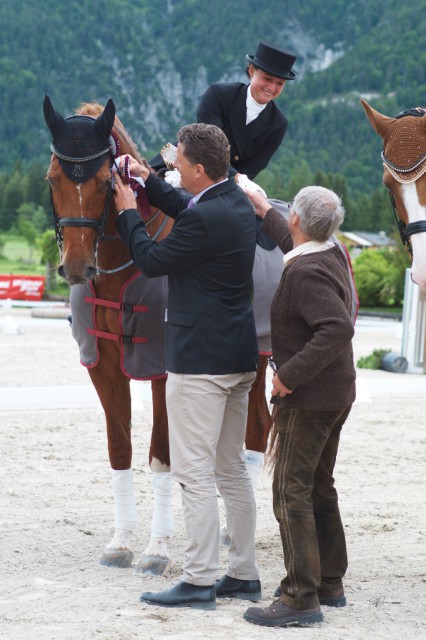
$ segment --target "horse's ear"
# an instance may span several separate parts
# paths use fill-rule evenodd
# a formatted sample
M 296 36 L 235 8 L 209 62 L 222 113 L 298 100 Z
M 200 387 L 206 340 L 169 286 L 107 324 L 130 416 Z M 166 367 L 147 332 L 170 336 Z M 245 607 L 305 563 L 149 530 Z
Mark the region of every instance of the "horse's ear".
M 426 113 L 422 116 L 421 123 L 422 121 L 422 126 L 423 130 L 425 133 L 426 135 Z
M 384 115 L 377 111 L 366 102 L 365 100 L 361 99 L 361 103 L 364 109 L 369 120 L 371 125 L 377 134 L 383 138 L 385 134 L 386 128 L 389 124 L 393 123 L 395 119 Z
M 110 136 L 111 131 L 113 127 L 115 115 L 115 105 L 112 99 L 109 99 L 105 108 L 102 114 L 97 118 L 95 126 L 98 133 L 99 133 L 107 138 Z
M 65 125 L 65 121 L 63 117 L 58 113 L 54 109 L 49 96 L 45 95 L 43 106 L 44 117 L 47 125 L 51 133 L 53 138 Z

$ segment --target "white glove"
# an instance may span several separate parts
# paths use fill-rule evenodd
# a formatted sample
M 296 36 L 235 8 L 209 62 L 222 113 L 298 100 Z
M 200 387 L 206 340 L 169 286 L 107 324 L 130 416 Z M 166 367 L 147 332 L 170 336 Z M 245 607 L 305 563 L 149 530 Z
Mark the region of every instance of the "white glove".
M 181 185 L 181 177 L 180 172 L 176 169 L 172 170 L 174 171 L 166 171 L 165 174 L 164 181 L 176 188 L 179 188 Z
M 259 191 L 266 199 L 267 196 L 264 190 L 257 184 L 249 179 L 248 179 L 247 175 L 243 174 L 239 174 L 237 183 L 244 191 L 249 193 L 255 191 Z

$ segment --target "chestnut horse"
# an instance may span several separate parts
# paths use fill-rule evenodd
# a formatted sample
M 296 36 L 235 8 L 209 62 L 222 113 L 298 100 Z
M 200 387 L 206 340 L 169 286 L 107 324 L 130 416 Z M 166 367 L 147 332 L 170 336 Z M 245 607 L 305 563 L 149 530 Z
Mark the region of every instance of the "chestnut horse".
M 132 375 L 123 355 L 125 346 L 143 348 L 144 337 L 124 335 L 124 325 L 131 323 L 131 312 L 157 308 L 152 296 L 145 304 L 143 287 L 150 281 L 151 297 L 158 288 L 160 312 L 152 319 L 156 325 L 163 325 L 164 283 L 161 278 L 145 279 L 137 288 L 143 300 L 131 305 L 123 297 L 123 291 L 128 287 L 135 294 L 135 278 L 143 278 L 133 263 L 126 246 L 121 242 L 115 229 L 117 212 L 111 196 L 114 176 L 114 156 L 128 154 L 143 162 L 138 150 L 115 113 L 114 103 L 110 99 L 105 108 L 97 104 L 82 104 L 76 114 L 65 119 L 53 108 L 50 98 L 46 96 L 43 105 L 45 120 L 52 135 L 52 154 L 47 176 L 51 191 L 51 203 L 61 260 L 58 272 L 71 286 L 70 298 L 73 332 L 77 340 L 83 336 L 83 347 L 79 341 L 81 359 L 86 366 L 105 413 L 115 510 L 115 534 L 105 549 L 101 561 L 106 566 L 131 567 L 134 557 L 130 541 L 138 522 L 132 476 L 131 410 L 130 378 L 150 379 L 152 392 L 152 427 L 149 464 L 152 471 L 154 509 L 149 543 L 136 567 L 140 571 L 158 574 L 167 574 L 172 565 L 166 542 L 173 533 L 172 497 L 165 390 L 166 377 L 160 352 L 157 366 L 151 363 L 141 375 Z M 261 466 L 271 424 L 271 420 L 265 396 L 265 383 L 267 355 L 260 355 L 261 364 L 249 397 L 249 412 L 246 440 L 247 467 L 250 475 L 250 454 L 254 460 L 255 475 Z M 141 199 L 137 204 L 149 233 L 158 242 L 170 232 L 173 221 Z M 81 315 L 89 325 L 81 330 Z
M 365 100 L 361 101 L 370 123 L 377 134 L 383 139 L 384 147 L 381 155 L 384 169 L 383 182 L 389 191 L 402 240 L 412 258 L 412 266 L 411 275 L 413 282 L 421 287 L 426 287 L 426 108 L 417 108 L 402 112 L 394 118 L 383 115 L 370 106 Z

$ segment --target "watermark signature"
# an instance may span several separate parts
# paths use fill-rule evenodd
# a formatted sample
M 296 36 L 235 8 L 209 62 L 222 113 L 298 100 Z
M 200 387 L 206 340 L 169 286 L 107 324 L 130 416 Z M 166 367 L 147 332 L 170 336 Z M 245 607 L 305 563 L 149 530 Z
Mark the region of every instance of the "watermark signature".
M 371 598 L 369 601 L 372 607 L 378 608 L 384 604 L 386 599 L 386 596 L 377 596 L 379 597 Z

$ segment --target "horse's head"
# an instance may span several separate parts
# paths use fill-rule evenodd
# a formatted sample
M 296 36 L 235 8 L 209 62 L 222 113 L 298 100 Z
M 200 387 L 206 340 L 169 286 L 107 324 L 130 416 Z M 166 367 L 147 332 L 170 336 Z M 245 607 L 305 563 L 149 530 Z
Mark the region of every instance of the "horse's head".
M 375 110 L 366 101 L 360 100 L 369 120 L 376 133 L 383 139 L 383 148 L 382 157 L 384 170 L 383 181 L 390 193 L 392 202 L 399 220 L 399 227 L 402 240 L 409 249 L 412 256 L 412 280 L 421 287 L 426 287 L 426 109 L 418 108 L 404 112 L 393 118 L 384 115 Z
M 111 141 L 110 137 L 115 117 L 115 105 L 110 99 L 104 110 L 96 117 L 85 115 L 74 115 L 64 119 L 53 107 L 49 97 L 45 96 L 43 107 L 45 120 L 52 135 L 52 156 L 47 176 L 51 189 L 52 206 L 55 220 L 56 234 L 61 254 L 61 263 L 58 269 L 59 274 L 70 284 L 82 284 L 96 275 L 96 259 L 97 243 L 103 231 L 108 214 L 112 185 L 111 158 Z

